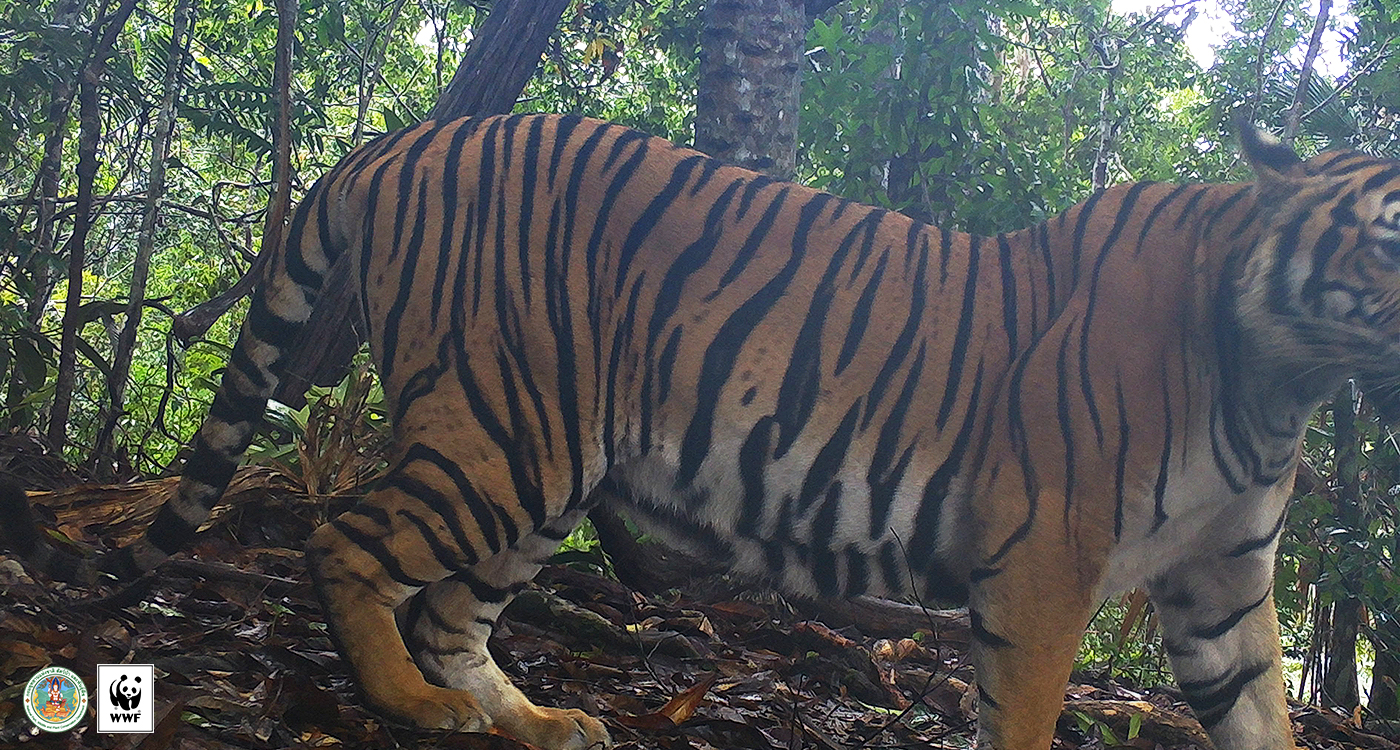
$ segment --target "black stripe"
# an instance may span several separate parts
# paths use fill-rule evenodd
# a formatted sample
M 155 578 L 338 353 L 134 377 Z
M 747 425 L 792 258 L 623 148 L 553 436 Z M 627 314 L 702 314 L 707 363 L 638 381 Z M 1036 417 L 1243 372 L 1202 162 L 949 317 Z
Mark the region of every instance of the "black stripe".
M 421 443 L 415 443 L 409 447 L 398 465 L 386 475 L 383 482 L 423 502 L 443 518 L 463 551 L 481 557 L 461 523 L 456 511 L 463 504 L 472 516 L 484 541 L 493 553 L 501 551 L 500 531 L 497 526 L 498 520 L 509 522 L 509 516 L 496 509 L 490 501 L 475 489 L 471 481 L 458 465 L 436 450 Z M 419 461 L 433 466 L 452 482 L 457 498 L 450 498 L 435 488 L 407 474 L 408 468 Z
M 249 346 L 235 346 L 230 355 L 225 376 L 230 372 L 236 371 L 244 377 L 252 388 L 253 392 L 245 395 L 261 394 L 269 391 L 269 381 L 263 370 L 252 360 L 248 353 Z M 237 421 L 248 421 L 245 419 Z
M 681 326 L 674 327 L 656 368 L 651 366 L 661 332 L 672 317 L 682 298 L 682 290 L 689 277 L 709 261 L 723 234 L 724 217 L 743 183 L 736 180 L 730 182 L 708 211 L 701 236 L 685 248 L 667 269 L 655 295 L 652 312 L 648 325 L 644 361 L 648 363 L 644 372 L 641 393 L 641 432 L 639 442 L 644 453 L 651 448 L 651 428 L 653 403 L 652 392 L 654 379 L 660 379 L 660 392 L 655 400 L 656 405 L 665 402 L 669 395 L 672 370 L 678 346 Z
M 775 411 L 781 428 L 773 453 L 775 459 L 782 458 L 792 446 L 812 415 L 821 392 L 821 357 L 824 327 L 836 294 L 835 280 L 863 225 L 872 224 L 879 219 L 873 212 L 863 217 L 845 236 L 831 255 L 825 271 L 812 292 L 811 301 L 796 336 L 785 373 L 780 382 Z
M 1145 246 L 1147 237 L 1150 230 L 1154 225 L 1156 220 L 1166 207 L 1176 200 L 1181 195 L 1193 186 L 1188 184 L 1177 185 L 1170 193 L 1156 201 L 1152 209 L 1147 216 L 1140 230 L 1134 250 L 1134 257 L 1139 257 Z
M 835 479 L 845 461 L 855 428 L 856 418 L 860 408 L 860 399 L 856 399 L 833 434 L 817 453 L 809 467 L 802 484 L 798 499 L 798 511 L 805 513 L 823 492 L 827 492 L 830 487 L 840 484 Z M 820 544 L 829 539 L 829 534 L 816 533 L 812 543 Z M 828 532 L 834 530 L 834 520 Z M 828 504 L 831 499 L 828 493 Z
M 915 514 L 913 531 L 907 552 L 911 566 L 916 570 L 926 571 L 928 576 L 950 581 L 956 580 L 936 555 L 940 540 L 941 515 L 942 505 L 948 494 L 953 478 L 958 475 L 971 440 L 971 435 L 977 416 L 983 382 L 983 363 L 979 360 L 967 408 L 952 449 L 927 483 Z
M 994 633 L 987 628 L 983 616 L 977 608 L 969 608 L 970 629 L 973 638 L 981 644 L 994 649 L 1006 648 L 1012 646 L 1012 642 L 1001 636 Z
M 940 228 L 936 228 L 940 235 L 939 265 L 940 271 L 940 277 L 939 282 L 940 288 L 947 283 L 949 272 L 949 263 L 951 256 L 953 233 L 948 230 Z
M 943 397 L 938 410 L 935 425 L 939 431 L 943 431 L 951 414 L 961 380 L 974 320 L 981 238 L 976 235 L 970 235 L 965 280 L 962 298 L 962 308 L 950 355 L 948 373 Z
M 1083 315 L 1079 354 L 1080 366 L 1080 386 L 1100 450 L 1104 448 L 1104 433 L 1092 383 L 1089 363 L 1091 326 L 1097 307 L 1099 286 L 1103 268 L 1111 254 L 1115 251 L 1118 240 L 1129 219 L 1135 214 L 1138 201 L 1143 191 L 1155 183 L 1136 183 L 1126 192 L 1115 216 L 1114 223 L 1104 242 L 1094 263 L 1090 278 L 1087 301 Z
M 571 220 L 573 209 L 567 207 L 570 199 L 566 196 L 564 210 L 568 216 L 561 215 L 561 206 L 557 199 L 551 212 L 546 245 L 559 251 L 544 253 L 544 281 L 546 312 L 555 341 L 556 379 L 558 386 L 558 416 L 564 428 L 563 443 L 569 452 L 571 497 L 565 507 L 573 507 L 581 503 L 586 495 L 583 485 L 583 446 L 577 377 L 577 345 L 573 331 L 571 303 L 569 299 L 568 280 L 565 270 L 570 267 Z M 562 231 L 563 239 L 558 240 Z
M 548 174 L 548 185 L 551 190 L 555 188 L 556 177 L 572 133 L 583 120 L 578 115 L 565 115 L 554 118 L 552 122 L 553 127 L 551 135 L 553 142 Z M 602 128 L 595 128 L 595 134 L 590 139 L 601 134 Z M 575 158 L 579 158 L 580 154 L 575 153 Z
M 773 416 L 765 415 L 754 424 L 739 451 L 738 466 L 743 492 L 740 518 L 737 527 L 741 535 L 761 535 L 761 523 L 766 504 L 766 486 L 764 480 L 764 470 L 769 461 L 771 440 L 778 421 Z
M 431 297 L 432 307 L 431 326 L 436 331 L 444 299 L 444 291 L 452 259 L 459 253 L 465 254 L 471 250 L 456 229 L 458 212 L 462 209 L 459 194 L 459 179 L 462 174 L 462 154 L 467 137 L 475 130 L 463 126 L 459 122 L 443 158 L 442 188 L 440 239 Z
M 1160 456 L 1158 473 L 1154 489 L 1154 517 L 1149 534 L 1158 531 L 1168 518 L 1165 507 L 1165 501 L 1173 439 L 1173 420 L 1171 396 L 1165 376 L 1162 381 L 1162 389 L 1163 409 L 1162 413 L 1163 441 Z
M 847 578 L 847 585 L 841 594 L 847 598 L 855 597 L 865 593 L 869 586 L 869 562 L 866 556 L 853 546 L 847 546 L 845 550 Z
M 790 191 L 790 186 L 783 186 L 771 200 L 763 214 L 738 251 L 719 281 L 716 290 L 705 297 L 706 303 L 717 296 L 720 290 L 730 285 L 750 263 L 757 252 L 761 248 L 777 216 L 784 206 Z M 750 191 L 746 189 L 737 218 L 741 220 L 745 209 L 744 203 L 749 199 Z M 750 183 L 750 190 L 755 186 Z
M 321 181 L 318 180 L 295 210 L 283 238 L 282 261 L 286 276 L 304 290 L 316 290 L 320 288 L 323 280 L 322 275 L 311 269 L 305 262 L 303 251 L 305 244 L 305 228 L 313 208 L 324 202 L 326 191 Z M 323 238 L 321 251 L 330 261 L 327 238 Z M 328 229 L 322 226 L 319 231 L 324 232 Z
M 719 394 L 729 378 L 740 350 L 754 329 L 785 293 L 802 261 L 802 244 L 813 223 L 832 198 L 825 194 L 816 194 L 802 206 L 788 262 L 777 274 L 747 299 L 722 325 L 705 353 L 697 386 L 696 402 L 698 406 L 688 426 L 681 447 L 676 489 L 683 489 L 692 483 L 710 447 L 715 411 L 719 405 Z M 781 202 L 790 188 L 784 187 L 774 203 Z
M 1262 661 L 1210 680 L 1180 681 L 1178 685 L 1201 725 L 1208 730 L 1217 725 L 1226 718 L 1237 702 L 1244 689 L 1254 680 L 1270 670 L 1271 662 Z
M 899 563 L 899 555 L 894 541 L 887 541 L 880 546 L 877 555 L 877 559 L 886 591 L 893 595 L 902 593 L 907 590 L 908 583 L 906 573 Z
M 406 520 L 413 525 L 443 570 L 452 571 L 458 570 L 464 563 L 459 550 L 455 551 L 443 543 L 435 534 L 427 521 L 405 509 L 399 509 L 396 514 Z
M 1275 524 L 1268 534 L 1255 538 L 1243 540 L 1228 552 L 1225 556 L 1235 558 L 1242 557 L 1252 552 L 1266 548 L 1277 539 L 1285 523 L 1288 512 L 1287 504 L 1284 508 Z
M 402 249 L 403 255 L 395 300 L 387 311 L 383 321 L 382 365 L 383 369 L 381 376 L 384 381 L 389 381 L 398 358 L 400 326 L 409 320 L 404 314 L 410 298 L 415 293 L 415 279 L 428 221 L 428 176 L 426 172 L 419 181 L 417 193 L 417 209 L 414 213 L 414 221 L 409 240 L 405 247 L 401 242 L 402 225 L 407 208 L 407 195 L 413 192 L 401 179 L 400 188 L 405 194 L 400 196 L 399 215 L 396 222 L 393 250 L 386 262 L 392 262 Z M 401 173 L 406 178 L 412 176 L 407 163 Z M 367 286 L 361 293 L 370 294 Z
M 1019 327 L 1017 303 L 1017 291 L 1010 245 L 1005 233 L 998 233 L 996 237 L 999 250 L 999 263 L 1001 267 L 1001 279 L 1003 303 L 1003 327 L 1007 341 L 1008 351 L 1013 357 L 1018 350 L 1018 331 Z
M 285 319 L 270 310 L 268 306 L 267 292 L 263 290 L 253 296 L 244 324 L 258 340 L 282 350 L 291 346 L 300 332 L 304 320 Z
M 876 293 L 882 281 L 888 259 L 888 251 L 884 251 L 881 255 L 853 310 L 851 320 L 834 368 L 833 374 L 839 376 L 852 361 L 867 328 Z
M 231 479 L 238 465 L 238 460 L 208 446 L 200 437 L 196 436 L 193 453 L 182 471 L 182 476 L 211 487 L 215 490 L 207 503 L 201 503 L 206 509 L 216 502 Z
M 673 204 L 698 167 L 703 167 L 707 157 L 696 155 L 685 159 L 675 166 L 667 183 L 652 199 L 632 225 L 615 258 L 617 266 L 614 282 L 614 296 L 620 296 L 627 278 L 628 271 L 638 251 L 654 229 L 663 223 L 661 218 Z M 619 171 L 613 182 L 609 185 L 604 204 L 610 204 L 614 189 L 620 191 L 640 163 L 640 156 L 645 156 L 645 143 L 638 151 Z M 608 213 L 606 208 L 600 211 L 595 233 L 600 232 Z M 594 242 L 590 240 L 589 248 L 590 254 L 594 252 Z
M 434 581 L 414 577 L 406 572 L 399 561 L 384 543 L 382 537 L 376 537 L 362 531 L 340 517 L 329 522 L 331 526 L 341 533 L 348 541 L 359 547 L 377 561 L 385 574 L 398 584 L 414 588 L 421 588 Z
M 1097 191 L 1081 205 L 1072 237 L 1071 276 L 1071 289 L 1077 289 L 1080 276 L 1081 261 L 1088 224 L 1098 203 L 1106 195 L 1103 189 Z
M 450 342 L 448 337 L 444 336 L 440 338 L 437 354 L 435 359 L 409 377 L 397 397 L 392 423 L 398 424 L 416 400 L 435 391 L 438 386 L 438 380 L 448 369 L 449 346 Z
M 1068 372 L 1068 351 L 1071 340 L 1070 331 L 1074 328 L 1072 323 L 1067 329 L 1060 346 L 1056 361 L 1057 401 L 1057 417 L 1065 452 L 1064 519 L 1066 530 L 1070 529 L 1070 509 L 1073 501 L 1076 481 L 1076 461 L 1075 438 L 1070 401 L 1070 376 Z
M 1384 168 L 1369 177 L 1363 184 L 1361 188 L 1361 192 L 1370 192 L 1375 190 L 1383 185 L 1400 177 L 1400 166 L 1391 165 Z
M 893 504 L 896 492 L 912 459 L 915 445 L 912 441 L 892 468 L 890 465 L 898 448 L 905 419 L 910 412 L 914 393 L 919 383 L 925 358 L 927 341 L 920 343 L 919 350 L 906 375 L 905 382 L 882 427 L 867 470 L 867 482 L 870 488 L 869 508 L 870 518 L 869 536 L 874 541 L 887 531 L 889 514 Z
M 470 591 L 471 595 L 480 603 L 489 604 L 500 604 L 506 602 L 509 594 L 507 590 L 492 586 L 475 575 L 469 570 L 460 570 L 448 580 L 465 585 Z
M 929 258 L 927 253 L 915 253 L 917 261 L 912 280 L 908 283 L 910 306 L 904 324 L 889 353 L 872 383 L 860 427 L 862 431 L 868 427 L 895 373 L 913 349 L 913 343 L 919 331 L 928 299 L 926 291 L 926 275 Z
M 1187 200 L 1173 225 L 1173 230 L 1181 230 L 1186 224 L 1186 223 L 1196 217 L 1195 209 L 1200 202 L 1211 189 L 1212 185 L 1198 185 L 1198 190 Z
M 1271 593 L 1271 588 L 1259 599 L 1254 602 L 1236 610 L 1228 616 L 1215 624 L 1196 628 L 1192 630 L 1190 635 L 1195 638 L 1205 640 L 1212 640 L 1223 636 L 1237 625 L 1246 616 L 1267 602 Z

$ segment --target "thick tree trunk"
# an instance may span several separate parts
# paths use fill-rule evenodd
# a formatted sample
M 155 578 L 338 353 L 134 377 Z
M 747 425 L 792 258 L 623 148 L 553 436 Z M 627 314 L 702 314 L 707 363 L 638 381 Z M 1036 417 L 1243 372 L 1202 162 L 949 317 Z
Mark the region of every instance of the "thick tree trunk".
M 703 14 L 695 141 L 696 148 L 728 162 L 767 173 L 782 179 L 792 179 L 795 173 L 797 130 L 801 84 L 800 69 L 808 20 L 801 0 L 716 0 L 708 4 Z
M 109 402 L 104 423 L 93 448 L 91 463 L 98 477 L 109 477 L 107 457 L 116 428 L 124 411 L 124 397 L 139 325 L 141 321 L 151 258 L 154 252 L 160 204 L 165 192 L 166 164 L 175 117 L 175 104 L 183 75 L 185 34 L 190 24 L 191 0 L 179 0 L 174 12 L 173 25 L 162 97 L 151 142 L 151 157 L 143 217 L 138 233 L 136 254 L 133 264 L 131 285 L 124 321 L 112 359 L 112 368 L 108 383 Z
M 427 119 L 448 119 L 470 115 L 481 116 L 511 112 L 522 89 L 533 74 L 549 38 L 571 0 L 496 0 L 489 15 L 477 30 L 468 50 L 447 88 Z

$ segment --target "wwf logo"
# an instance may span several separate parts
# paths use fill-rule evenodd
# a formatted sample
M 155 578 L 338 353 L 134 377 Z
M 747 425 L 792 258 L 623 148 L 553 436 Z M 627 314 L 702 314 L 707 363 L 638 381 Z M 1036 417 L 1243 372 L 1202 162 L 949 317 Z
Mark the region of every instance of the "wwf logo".
M 141 675 L 133 676 L 122 673 L 117 680 L 112 683 L 109 689 L 109 696 L 112 701 L 113 705 L 125 711 L 133 711 L 137 709 L 140 703 L 142 694 L 141 684 L 142 680 Z
M 105 664 L 97 667 L 97 732 L 102 733 L 152 733 L 154 728 L 156 693 L 154 666 L 147 664 Z

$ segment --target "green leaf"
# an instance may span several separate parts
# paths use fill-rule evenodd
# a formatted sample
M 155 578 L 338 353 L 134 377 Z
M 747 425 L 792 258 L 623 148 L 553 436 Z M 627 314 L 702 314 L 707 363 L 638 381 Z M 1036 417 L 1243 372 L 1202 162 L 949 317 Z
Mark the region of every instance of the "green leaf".
M 388 107 L 380 109 L 385 122 L 385 126 L 386 130 L 391 131 L 403 129 L 406 125 L 402 119 Z
M 15 338 L 11 344 L 18 369 L 29 389 L 34 390 L 38 388 L 44 383 L 47 373 L 47 363 L 32 340 L 25 338 Z

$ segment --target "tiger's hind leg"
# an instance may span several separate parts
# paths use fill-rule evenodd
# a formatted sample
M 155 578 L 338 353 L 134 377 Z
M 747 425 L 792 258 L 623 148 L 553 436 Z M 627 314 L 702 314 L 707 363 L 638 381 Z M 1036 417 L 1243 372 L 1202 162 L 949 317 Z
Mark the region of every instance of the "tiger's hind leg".
M 1149 589 L 1163 628 L 1164 641 L 1179 688 L 1217 748 L 1221 750 L 1283 750 L 1295 747 L 1288 715 L 1277 618 L 1272 595 L 1274 547 L 1272 543 L 1240 553 L 1188 561 L 1154 580 Z
M 565 537 L 582 519 L 583 513 L 576 510 L 548 524 L 519 542 L 514 549 L 501 552 L 455 575 L 429 586 L 402 609 L 401 625 L 410 649 L 431 682 L 471 693 L 498 729 L 538 747 L 576 750 L 610 747 L 608 732 L 598 720 L 577 709 L 565 710 L 536 706 L 513 685 L 487 652 L 487 642 L 499 615 L 519 590 L 540 570 L 542 560 L 554 552 Z
M 422 519 L 433 516 L 411 512 L 415 499 L 387 482 L 353 508 L 313 532 L 307 546 L 308 562 L 330 631 L 355 675 L 357 685 L 371 706 L 392 717 L 420 727 L 485 731 L 492 725 L 489 716 L 470 692 L 429 685 L 410 655 L 396 623 L 395 609 L 423 588 L 456 572 L 465 563 L 446 554 L 432 554 L 443 546 L 424 541 L 433 532 Z

